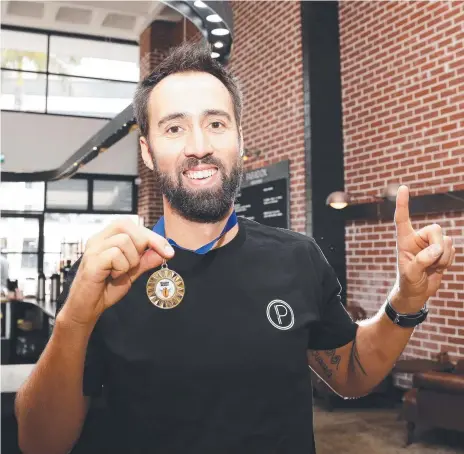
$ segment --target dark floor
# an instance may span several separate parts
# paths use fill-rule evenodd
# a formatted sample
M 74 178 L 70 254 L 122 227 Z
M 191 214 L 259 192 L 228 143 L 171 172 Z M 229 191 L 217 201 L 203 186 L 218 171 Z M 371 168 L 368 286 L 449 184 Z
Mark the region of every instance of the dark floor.
M 394 408 L 360 406 L 355 403 L 341 407 L 337 407 L 329 412 L 317 399 L 314 409 L 315 431 L 317 454 L 459 454 L 464 454 L 464 433 L 439 430 L 420 431 L 417 435 L 417 442 L 405 448 L 406 430 L 406 422 L 398 420 L 399 409 L 398 405 Z M 17 426 L 12 414 L 14 394 L 2 395 L 2 415 L 10 414 L 10 417 L 2 417 L 1 430 L 1 454 L 20 454 L 17 444 Z M 101 432 L 101 421 L 97 408 L 89 417 L 84 431 L 85 435 L 77 447 L 73 450 L 73 454 L 100 454 L 106 451 L 101 447 L 89 450 L 87 440 L 94 439 L 95 431 Z
M 406 422 L 398 420 L 399 408 L 356 408 L 355 406 L 342 408 L 337 408 L 330 412 L 316 403 L 314 414 L 317 454 L 369 454 L 464 454 L 464 433 L 437 429 L 427 430 L 419 428 L 415 442 L 409 446 L 405 447 L 406 435 Z

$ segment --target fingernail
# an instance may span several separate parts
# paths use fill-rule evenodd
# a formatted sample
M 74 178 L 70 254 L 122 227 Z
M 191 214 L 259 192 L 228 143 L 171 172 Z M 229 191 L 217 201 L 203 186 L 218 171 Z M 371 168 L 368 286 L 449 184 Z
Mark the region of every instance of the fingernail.
M 166 253 L 169 255 L 173 255 L 174 253 L 174 249 L 168 244 L 166 244 L 165 249 L 164 247 Z
M 442 252 L 442 248 L 440 245 L 436 244 L 435 244 L 430 247 L 430 251 L 431 255 L 436 256 L 440 255 Z

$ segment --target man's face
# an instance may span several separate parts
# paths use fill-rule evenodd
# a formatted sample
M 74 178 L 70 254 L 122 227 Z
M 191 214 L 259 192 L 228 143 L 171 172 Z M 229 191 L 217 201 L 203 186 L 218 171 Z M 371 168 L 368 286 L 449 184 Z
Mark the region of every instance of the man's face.
M 197 222 L 217 222 L 227 215 L 233 203 L 240 183 L 242 171 L 241 146 L 241 139 L 235 119 L 232 98 L 225 86 L 217 78 L 207 73 L 189 72 L 171 75 L 164 79 L 153 89 L 148 102 L 149 125 L 150 131 L 148 140 L 141 138 L 142 154 L 145 162 L 157 175 L 161 190 L 171 207 L 187 219 Z

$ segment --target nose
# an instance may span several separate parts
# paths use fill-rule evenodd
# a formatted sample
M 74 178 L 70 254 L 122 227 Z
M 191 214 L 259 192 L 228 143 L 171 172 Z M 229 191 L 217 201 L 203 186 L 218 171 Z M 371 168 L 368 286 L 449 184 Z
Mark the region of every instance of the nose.
M 186 145 L 185 150 L 185 157 L 194 157 L 200 159 L 206 156 L 211 154 L 210 144 L 208 139 L 201 127 L 195 127 L 191 129 Z

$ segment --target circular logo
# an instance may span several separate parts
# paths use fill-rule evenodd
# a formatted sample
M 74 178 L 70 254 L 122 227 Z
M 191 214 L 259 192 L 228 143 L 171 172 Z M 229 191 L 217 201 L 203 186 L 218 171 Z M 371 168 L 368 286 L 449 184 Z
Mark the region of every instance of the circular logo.
M 152 274 L 148 280 L 146 288 L 149 300 L 156 306 L 163 309 L 170 309 L 176 307 L 183 299 L 185 292 L 185 285 L 183 279 L 175 272 L 167 268 L 162 268 Z
M 161 280 L 157 282 L 155 289 L 156 296 L 160 299 L 163 300 L 167 300 L 173 297 L 175 292 L 175 284 L 169 279 L 161 279 Z
M 292 309 L 289 304 L 282 300 L 273 300 L 268 304 L 266 313 L 269 321 L 273 326 L 281 330 L 287 330 L 291 328 L 294 324 L 294 314 Z

